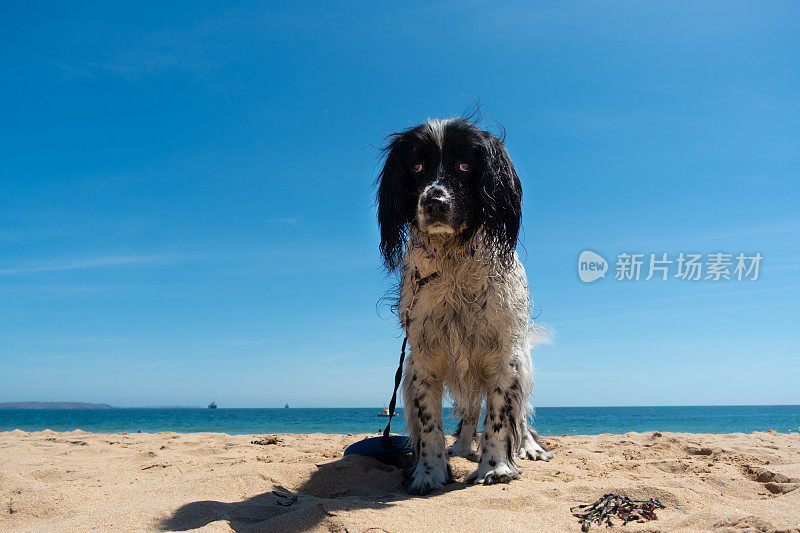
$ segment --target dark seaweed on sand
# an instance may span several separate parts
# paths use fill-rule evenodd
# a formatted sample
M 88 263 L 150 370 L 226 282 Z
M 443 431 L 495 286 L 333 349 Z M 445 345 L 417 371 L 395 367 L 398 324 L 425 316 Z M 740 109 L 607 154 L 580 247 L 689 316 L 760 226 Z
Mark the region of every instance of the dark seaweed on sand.
M 640 500 L 635 500 L 616 494 L 610 493 L 604 495 L 594 503 L 575 506 L 570 509 L 573 515 L 579 519 L 582 531 L 588 531 L 592 524 L 613 526 L 611 518 L 616 517 L 622 520 L 624 525 L 630 522 L 644 522 L 658 519 L 655 513 L 656 509 L 664 509 L 665 507 L 658 499 Z

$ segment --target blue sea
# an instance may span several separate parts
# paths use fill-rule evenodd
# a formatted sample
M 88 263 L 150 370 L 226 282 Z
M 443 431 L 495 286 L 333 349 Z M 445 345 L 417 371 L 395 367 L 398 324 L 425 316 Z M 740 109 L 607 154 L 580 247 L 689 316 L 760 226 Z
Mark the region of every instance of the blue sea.
M 19 429 L 27 431 L 50 429 L 56 431 L 70 431 L 76 429 L 99 433 L 172 431 L 177 432 L 219 432 L 231 434 L 298 433 L 376 433 L 385 426 L 387 419 L 379 416 L 381 408 L 252 408 L 248 409 L 228 408 L 116 408 L 99 410 L 69 410 L 47 409 L 40 410 L 0 409 L 0 431 Z M 800 406 L 691 406 L 687 407 L 541 407 L 536 410 L 535 426 L 542 435 L 562 435 L 661 431 L 707 433 L 725 433 L 773 430 L 779 432 L 800 432 Z M 444 423 L 451 432 L 457 424 L 450 409 L 445 409 Z M 398 433 L 405 430 L 401 411 L 401 416 L 393 419 L 392 430 Z

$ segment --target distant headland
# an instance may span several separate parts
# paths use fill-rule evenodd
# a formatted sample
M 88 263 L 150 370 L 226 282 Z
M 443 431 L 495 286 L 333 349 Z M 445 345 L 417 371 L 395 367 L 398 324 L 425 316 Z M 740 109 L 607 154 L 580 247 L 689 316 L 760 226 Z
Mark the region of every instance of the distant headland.
M 7 402 L 5 403 L 0 403 L 0 409 L 112 409 L 113 407 L 104 403 L 63 402 Z

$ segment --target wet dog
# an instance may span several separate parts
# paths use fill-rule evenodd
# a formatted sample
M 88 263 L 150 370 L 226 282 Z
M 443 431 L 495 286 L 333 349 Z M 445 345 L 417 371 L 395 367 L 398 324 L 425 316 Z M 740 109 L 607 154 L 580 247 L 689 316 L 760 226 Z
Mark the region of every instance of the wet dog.
M 550 460 L 553 454 L 543 448 L 529 422 L 532 409 L 528 401 L 533 385 L 533 370 L 530 353 L 533 334 L 526 273 L 515 252 L 521 220 L 522 185 L 502 140 L 463 118 L 430 121 L 391 136 L 385 151 L 385 163 L 378 179 L 378 213 L 383 261 L 389 272 L 401 268 L 400 293 L 397 309 L 408 338 L 409 353 L 404 370 L 404 410 L 417 460 L 409 491 L 420 495 L 441 487 L 450 479 L 442 422 L 442 401 L 445 388 L 453 398 L 456 415 L 460 417 L 457 441 L 448 453 L 463 456 L 472 455 L 477 438 L 480 457 L 477 469 L 466 479 L 476 483 L 508 482 L 522 475 L 515 458 Z M 484 400 L 483 432 L 478 436 L 477 428 Z

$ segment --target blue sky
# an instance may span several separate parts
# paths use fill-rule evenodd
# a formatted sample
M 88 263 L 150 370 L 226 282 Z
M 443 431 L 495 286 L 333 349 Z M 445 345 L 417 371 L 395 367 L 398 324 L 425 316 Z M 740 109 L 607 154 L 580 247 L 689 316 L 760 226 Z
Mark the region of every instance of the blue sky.
M 384 136 L 433 116 L 455 116 L 479 100 L 487 128 L 502 122 L 525 192 L 521 256 L 528 271 L 539 322 L 553 328 L 553 342 L 533 352 L 538 371 L 534 403 L 540 406 L 800 403 L 800 278 L 800 5 L 790 2 L 449 3 L 437 5 L 397 3 L 145 3 L 3 6 L 0 21 L 0 99 L 2 106 L 0 189 L 0 400 L 99 401 L 123 406 L 201 405 L 213 398 L 226 407 L 313 406 L 382 406 L 388 401 L 401 338 L 392 316 L 375 308 L 391 282 L 379 265 L 372 185 Z M 758 281 L 600 281 L 585 285 L 577 278 L 577 257 L 583 249 L 594 249 L 613 263 L 617 253 L 760 252 L 764 257 Z

